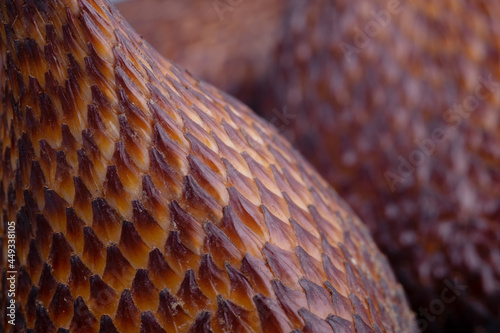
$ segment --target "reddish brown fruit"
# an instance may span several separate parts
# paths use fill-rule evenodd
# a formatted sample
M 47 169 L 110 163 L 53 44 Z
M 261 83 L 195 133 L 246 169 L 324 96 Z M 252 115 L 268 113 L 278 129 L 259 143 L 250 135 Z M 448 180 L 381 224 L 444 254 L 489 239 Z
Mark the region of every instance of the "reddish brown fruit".
M 186 0 L 182 1 L 170 0 L 129 0 L 115 4 L 119 10 L 136 31 L 152 44 L 162 55 L 184 67 L 196 76 L 245 101 L 252 101 L 259 92 L 260 84 L 272 68 L 274 49 L 279 40 L 281 24 L 286 2 L 282 0 L 225 1 Z M 163 32 L 176 31 L 166 39 Z
M 4 224 L 17 218 L 20 251 L 13 264 L 23 275 L 17 291 L 27 300 L 16 311 L 19 322 L 36 332 L 112 332 L 117 331 L 152 332 L 287 332 L 296 329 L 325 329 L 340 318 L 358 329 L 379 329 L 387 331 L 415 331 L 414 321 L 401 288 L 361 222 L 291 146 L 246 107 L 209 85 L 198 80 L 170 61 L 162 58 L 129 27 L 115 9 L 105 0 L 0 1 L 2 25 L 0 51 L 5 66 L 2 72 L 3 100 L 0 131 L 1 152 L 0 193 Z M 289 310 L 282 294 L 302 300 Z M 3 227 L 3 247 L 5 256 L 7 229 Z M 4 295 L 8 286 L 3 277 L 2 288 Z M 328 279 L 332 271 L 339 276 Z
M 278 48 L 275 69 L 270 80 L 277 99 L 261 109 L 267 110 L 266 117 L 290 139 L 331 183 L 370 227 L 382 251 L 386 253 L 408 293 L 422 329 L 431 327 L 436 331 L 467 332 L 475 330 L 500 331 L 500 179 L 499 168 L 500 120 L 498 110 L 500 103 L 498 59 L 500 53 L 498 16 L 500 9 L 497 3 L 489 1 L 462 2 L 443 0 L 426 3 L 415 1 L 393 1 L 295 0 L 290 3 L 284 26 L 284 40 Z M 466 286 L 449 295 L 450 285 Z

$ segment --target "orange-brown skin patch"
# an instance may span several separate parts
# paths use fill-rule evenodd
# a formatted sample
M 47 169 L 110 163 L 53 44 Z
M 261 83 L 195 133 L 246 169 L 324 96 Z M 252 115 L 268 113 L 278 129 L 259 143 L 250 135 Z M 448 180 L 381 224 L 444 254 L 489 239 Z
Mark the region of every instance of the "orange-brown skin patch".
M 362 329 L 389 331 L 415 330 L 413 319 L 402 291 L 384 257 L 380 254 L 362 223 L 299 154 L 269 126 L 245 106 L 163 58 L 138 36 L 108 2 L 99 0 L 60 0 L 52 1 L 1 1 L 0 13 L 3 22 L 1 52 L 3 61 L 2 84 L 0 199 L 4 221 L 17 221 L 20 250 L 15 264 L 24 275 L 18 291 L 17 328 L 52 333 L 61 328 L 76 332 L 187 332 L 285 332 L 316 327 L 330 332 L 338 322 Z M 302 300 L 289 308 L 289 296 Z M 6 228 L 3 228 L 3 249 L 6 254 Z M 1 257 L 5 277 L 6 256 Z

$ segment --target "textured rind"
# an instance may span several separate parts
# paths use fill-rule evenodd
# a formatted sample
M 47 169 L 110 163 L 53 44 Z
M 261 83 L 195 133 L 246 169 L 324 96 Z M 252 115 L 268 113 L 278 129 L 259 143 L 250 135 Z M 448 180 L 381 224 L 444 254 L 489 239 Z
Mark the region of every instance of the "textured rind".
M 247 103 L 255 101 L 260 93 L 262 85 L 273 64 L 273 52 L 279 41 L 286 0 L 258 0 L 248 1 L 242 0 L 228 1 L 186 0 L 182 1 L 172 0 L 129 0 L 115 4 L 118 9 L 135 30 L 149 42 L 163 56 L 177 63 L 196 76 Z M 176 31 L 166 38 L 165 31 Z
M 114 8 L 103 0 L 57 1 L 0 1 L 1 29 L 2 83 L 0 198 L 2 209 L 2 308 L 7 305 L 7 221 L 16 221 L 17 252 L 14 265 L 18 273 L 16 327 L 10 327 L 3 311 L 2 325 L 11 331 L 70 332 L 288 332 L 294 329 L 332 331 L 336 324 L 359 329 L 380 329 L 388 332 L 415 331 L 413 316 L 387 262 L 375 246 L 366 228 L 329 186 L 283 138 L 245 106 L 164 59 L 134 33 Z
M 316 1 L 296 0 L 290 2 L 284 27 L 285 35 L 278 52 L 275 72 L 271 74 L 271 86 L 277 98 L 262 109 L 269 120 L 277 116 L 270 110 L 284 106 L 293 119 L 282 126 L 285 135 L 338 191 L 369 226 L 379 247 L 388 257 L 416 312 L 425 311 L 418 315 L 421 326 L 429 331 L 469 332 L 475 329 L 496 332 L 500 330 L 500 150 L 500 92 L 498 84 L 500 80 L 499 3 L 490 1 L 436 1 L 430 2 L 406 1 Z M 446 282 L 456 281 L 467 288 L 450 304 L 430 310 L 448 289 Z M 360 32 L 374 27 L 379 29 L 373 37 L 360 37 Z M 436 129 L 447 133 L 442 141 Z M 382 28 L 376 19 L 389 21 Z

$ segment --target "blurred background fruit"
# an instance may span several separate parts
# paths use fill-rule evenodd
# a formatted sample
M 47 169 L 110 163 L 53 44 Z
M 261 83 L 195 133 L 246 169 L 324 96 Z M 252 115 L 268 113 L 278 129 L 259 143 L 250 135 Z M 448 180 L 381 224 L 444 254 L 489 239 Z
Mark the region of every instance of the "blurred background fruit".
M 221 63 L 252 63 L 254 49 L 237 54 L 248 45 L 243 36 L 264 37 L 266 47 L 258 49 L 261 69 L 258 75 L 234 75 L 225 71 L 203 72 L 201 60 L 176 55 L 175 49 L 168 51 L 159 45 L 170 43 L 155 31 L 143 29 L 140 21 L 152 17 L 146 8 L 132 23 L 166 53 L 202 77 L 235 91 L 239 97 L 273 123 L 318 168 L 370 227 L 379 245 L 389 257 L 408 293 L 421 325 L 429 331 L 467 332 L 472 330 L 495 332 L 500 330 L 500 85 L 500 23 L 500 4 L 490 1 L 460 1 L 444 0 L 422 3 L 411 1 L 320 0 L 316 1 L 291 0 L 284 7 L 276 0 L 270 5 L 245 1 L 223 21 L 219 20 L 211 2 L 199 1 L 190 11 L 167 22 L 183 22 L 182 38 L 187 44 L 206 33 L 202 40 L 214 41 L 220 30 L 226 31 L 228 40 L 210 45 L 224 45 L 224 53 L 204 52 L 219 57 Z M 466 291 L 442 309 L 437 305 L 447 281 L 455 280 L 467 286 Z M 209 26 L 220 28 L 206 30 L 198 23 L 212 15 Z M 134 8 L 134 0 L 120 5 L 120 9 Z M 206 50 L 211 50 L 206 43 L 201 43 Z M 165 21 L 156 14 L 158 22 Z M 274 64 L 267 57 L 275 58 Z
M 355 331 L 360 332 L 416 332 L 415 322 L 402 289 L 388 263 L 371 238 L 367 228 L 322 177 L 273 128 L 236 99 L 191 76 L 183 68 L 163 58 L 145 43 L 106 0 L 81 0 L 21 1 L 0 1 L 0 55 L 6 65 L 0 75 L 3 102 L 0 114 L 0 206 L 2 210 L 0 266 L 2 270 L 0 301 L 0 331 L 50 333 L 70 331 L 74 333 L 257 332 L 267 333 Z M 15 247 L 12 242 L 7 226 L 15 225 Z M 7 325 L 8 315 L 16 315 L 14 327 Z
M 411 1 L 316 1 L 291 0 L 284 24 L 285 34 L 277 53 L 276 71 L 269 80 L 277 98 L 260 109 L 268 118 L 275 116 L 271 111 L 273 107 L 286 107 L 288 114 L 296 117 L 284 130 L 285 134 L 334 186 L 370 227 L 379 245 L 388 256 L 409 296 L 422 328 L 438 332 L 469 332 L 473 330 L 495 332 L 500 330 L 500 159 L 500 5 L 492 2 L 435 1 L 431 3 Z M 449 304 L 441 302 L 446 280 L 457 280 L 468 288 Z
M 115 4 L 131 25 L 154 47 L 163 55 L 189 70 L 193 74 L 215 85 L 219 88 L 245 101 L 253 100 L 262 80 L 267 74 L 273 61 L 272 54 L 280 36 L 285 0 L 257 0 L 253 1 L 239 0 L 224 1 L 220 0 L 129 0 Z

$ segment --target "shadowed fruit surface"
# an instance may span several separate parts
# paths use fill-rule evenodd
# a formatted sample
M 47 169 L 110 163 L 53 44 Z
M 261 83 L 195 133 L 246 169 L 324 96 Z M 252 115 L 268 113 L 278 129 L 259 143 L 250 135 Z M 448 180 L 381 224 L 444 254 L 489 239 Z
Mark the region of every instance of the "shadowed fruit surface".
M 364 1 L 296 0 L 290 2 L 286 17 L 284 40 L 279 47 L 276 68 L 271 84 L 277 98 L 265 108 L 269 120 L 276 116 L 270 110 L 286 106 L 287 114 L 294 116 L 284 128 L 284 133 L 319 171 L 339 192 L 370 227 L 381 250 L 387 254 L 416 312 L 426 308 L 428 314 L 417 313 L 422 328 L 432 331 L 469 332 L 473 330 L 496 332 L 500 331 L 500 112 L 500 68 L 498 64 L 500 47 L 499 3 L 490 1 Z M 468 288 L 451 302 L 441 302 L 443 290 L 448 290 L 445 281 L 456 281 Z
M 115 4 L 117 8 L 137 32 L 147 40 L 160 54 L 184 67 L 196 76 L 208 82 L 248 103 L 253 102 L 260 92 L 261 85 L 273 65 L 273 52 L 281 35 L 282 19 L 286 1 L 282 0 L 255 0 L 251 1 L 241 0 L 228 1 L 186 0 L 182 1 L 172 0 L 129 0 Z M 166 35 L 170 31 L 174 33 Z
M 387 332 L 415 331 L 413 316 L 385 258 L 379 252 L 365 227 L 329 186 L 285 140 L 241 103 L 195 78 L 176 65 L 164 59 L 138 37 L 108 2 L 96 0 L 0 1 L 1 33 L 2 81 L 0 200 L 2 207 L 2 306 L 7 305 L 7 221 L 16 221 L 17 253 L 14 261 L 17 272 L 16 330 L 40 332 L 289 332 L 296 329 L 306 332 Z M 8 319 L 2 310 L 2 325 Z

